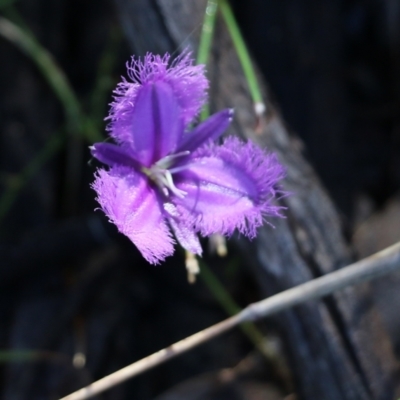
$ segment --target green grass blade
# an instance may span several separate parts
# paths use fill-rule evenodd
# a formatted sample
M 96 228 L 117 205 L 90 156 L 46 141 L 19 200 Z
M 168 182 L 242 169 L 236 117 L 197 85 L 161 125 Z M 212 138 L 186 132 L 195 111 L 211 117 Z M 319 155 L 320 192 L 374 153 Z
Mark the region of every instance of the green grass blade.
M 215 22 L 218 9 L 218 0 L 208 0 L 205 12 L 200 38 L 198 51 L 196 60 L 197 64 L 207 64 L 210 52 L 213 35 L 214 34 Z
M 202 259 L 198 259 L 200 266 L 200 276 L 206 285 L 220 305 L 226 312 L 227 314 L 232 316 L 240 312 L 242 310 L 233 299 L 229 293 L 215 275 L 212 271 Z M 254 323 L 242 323 L 240 328 L 243 332 L 261 353 L 269 360 L 276 358 L 276 352 L 273 346 L 269 345 L 268 340 L 259 330 Z
M 259 115 L 263 113 L 265 108 L 257 79 L 249 53 L 246 45 L 235 18 L 232 10 L 227 0 L 219 0 L 220 9 L 239 58 L 248 84 L 250 93 L 254 104 L 255 112 Z
M 198 51 L 196 60 L 197 64 L 207 64 L 209 56 L 211 50 L 211 46 L 215 25 L 216 18 L 218 7 L 218 0 L 208 0 L 205 12 L 200 38 Z M 210 114 L 209 105 L 207 102 L 203 107 L 201 112 L 200 119 L 203 120 L 207 119 Z

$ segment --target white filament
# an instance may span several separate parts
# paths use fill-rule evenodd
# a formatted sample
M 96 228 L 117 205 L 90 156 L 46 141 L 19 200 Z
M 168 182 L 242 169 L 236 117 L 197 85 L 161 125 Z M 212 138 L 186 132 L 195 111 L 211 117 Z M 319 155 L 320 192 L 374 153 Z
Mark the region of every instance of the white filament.
M 169 155 L 155 163 L 152 167 L 148 168 L 143 167 L 142 172 L 146 174 L 160 189 L 164 194 L 164 195 L 168 197 L 171 191 L 171 193 L 180 198 L 184 198 L 188 194 L 184 191 L 177 188 L 174 183 L 173 178 L 173 173 L 181 171 L 187 168 L 189 166 L 183 166 L 169 169 L 177 158 L 185 156 L 191 153 L 188 151 L 183 151 L 178 153 Z

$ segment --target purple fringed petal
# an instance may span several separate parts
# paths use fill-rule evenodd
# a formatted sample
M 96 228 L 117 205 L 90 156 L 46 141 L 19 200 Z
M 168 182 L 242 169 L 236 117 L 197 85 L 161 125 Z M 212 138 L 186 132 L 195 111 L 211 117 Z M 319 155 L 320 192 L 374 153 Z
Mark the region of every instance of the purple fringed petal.
M 210 140 L 216 140 L 219 136 L 223 134 L 228 127 L 232 120 L 233 116 L 233 109 L 227 109 L 217 113 L 213 115 L 193 129 L 191 132 L 185 133 L 177 151 L 178 152 L 186 150 L 193 151 L 198 148 L 206 142 Z
M 132 143 L 131 126 L 131 117 L 137 94 L 140 84 L 128 82 L 125 78 L 122 78 L 122 82 L 119 83 L 114 91 L 114 101 L 109 105 L 111 106 L 109 116 L 105 119 L 111 121 L 107 128 L 113 138 L 119 143 Z
M 158 55 L 153 55 L 149 53 L 144 58 L 143 62 L 132 57 L 131 63 L 128 67 L 128 75 L 134 82 L 142 84 L 158 80 L 162 80 L 170 85 L 178 102 L 181 112 L 181 117 L 185 126 L 191 122 L 197 115 L 206 100 L 206 91 L 208 88 L 208 81 L 205 76 L 205 69 L 204 65 L 193 65 L 193 60 L 190 52 L 184 52 L 174 60 L 169 67 L 170 54 L 167 54 L 162 57 Z
M 244 143 L 235 138 L 229 138 L 220 146 L 211 144 L 200 149 L 194 154 L 190 166 L 176 176 L 176 186 L 181 190 L 187 193 L 185 197 L 173 199 L 182 219 L 193 224 L 195 230 L 206 236 L 213 233 L 232 234 L 235 229 L 250 237 L 254 237 L 258 226 L 262 225 L 264 216 L 280 216 L 281 207 L 272 203 L 273 198 L 280 193 L 276 186 L 279 180 L 283 178 L 286 173 L 274 154 L 267 154 L 251 142 Z
M 117 227 L 119 231 L 127 236 L 138 248 L 146 260 L 152 264 L 156 264 L 173 253 L 173 240 L 164 218 L 157 196 L 144 177 L 129 168 L 123 167 L 116 167 L 108 171 L 99 169 L 92 187 L 97 193 L 97 200 L 108 217 Z
M 207 98 L 206 90 L 208 89 L 209 83 L 205 75 L 205 65 L 193 65 L 193 60 L 190 52 L 185 52 L 175 59 L 171 66 L 167 71 L 167 76 L 166 80 L 171 86 L 178 101 L 181 111 L 181 117 L 185 126 L 192 122 L 199 113 Z
M 133 145 L 140 161 L 143 165 L 148 166 L 159 160 L 176 149 L 177 144 L 181 137 L 183 129 L 179 117 L 179 109 L 172 90 L 169 85 L 161 81 L 153 83 L 147 83 L 139 89 L 136 100 L 131 119 L 131 132 L 133 139 Z
M 178 104 L 180 111 L 179 118 L 185 128 L 198 114 L 206 100 L 206 91 L 208 87 L 208 81 L 205 76 L 205 69 L 204 65 L 193 65 L 193 61 L 190 53 L 185 52 L 169 66 L 170 55 L 161 56 L 148 53 L 143 60 L 132 58 L 131 62 L 127 64 L 128 74 L 132 82 L 128 82 L 124 77 L 114 92 L 114 100 L 111 104 L 110 114 L 107 119 L 112 120 L 108 128 L 111 135 L 119 142 L 131 142 L 130 132 L 131 116 L 136 100 L 138 94 L 138 90 L 142 85 L 162 81 L 169 85 Z

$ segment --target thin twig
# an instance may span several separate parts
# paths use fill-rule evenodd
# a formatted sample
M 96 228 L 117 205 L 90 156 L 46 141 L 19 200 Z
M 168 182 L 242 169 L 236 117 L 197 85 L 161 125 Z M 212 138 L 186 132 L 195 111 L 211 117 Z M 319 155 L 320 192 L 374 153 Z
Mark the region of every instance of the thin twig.
M 252 304 L 236 315 L 195 334 L 126 367 L 87 386 L 59 400 L 85 400 L 133 377 L 223 333 L 244 322 L 254 321 L 276 313 L 307 301 L 316 299 L 332 293 L 345 287 L 370 280 L 393 271 L 400 267 L 400 242 L 384 250 L 344 268 L 285 291 L 256 303 Z

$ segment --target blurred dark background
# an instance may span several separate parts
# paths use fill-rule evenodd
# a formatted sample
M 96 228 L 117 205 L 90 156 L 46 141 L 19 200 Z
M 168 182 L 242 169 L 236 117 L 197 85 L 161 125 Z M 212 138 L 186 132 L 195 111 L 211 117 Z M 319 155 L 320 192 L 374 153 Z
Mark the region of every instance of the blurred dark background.
M 118 7 L 110 0 L 0 0 L 0 15 L 25 29 L 52 55 L 70 83 L 78 98 L 84 126 L 70 124 L 57 95 L 31 57 L 24 55 L 16 45 L 0 35 L 0 362 L 0 392 L 3 399 L 51 399 L 56 398 L 223 319 L 227 315 L 201 280 L 194 287 L 187 284 L 183 256 L 179 251 L 161 267 L 148 266 L 133 245 L 110 225 L 97 207 L 90 185 L 96 166 L 88 151 L 89 139 L 105 137 L 105 117 L 113 88 L 125 71 L 125 63 L 133 52 L 125 40 Z M 400 3 L 396 0 L 339 0 L 309 1 L 236 0 L 232 4 L 250 49 L 290 130 L 298 134 L 304 145 L 304 152 L 316 170 L 340 212 L 345 233 L 359 257 L 368 255 L 400 239 Z M 197 377 L 188 390 L 206 393 L 214 375 L 205 375 L 250 359 L 251 378 L 240 390 L 228 384 L 219 388 L 220 392 L 203 398 L 223 399 L 282 398 L 288 387 L 275 377 L 273 368 L 253 355 L 253 344 L 237 330 L 112 390 L 99 399 L 152 399 L 184 380 Z M 229 255 L 224 260 L 207 253 L 206 260 L 238 303 L 243 306 L 259 298 L 255 277 L 244 266 L 233 245 L 229 243 Z M 397 290 L 377 285 L 377 297 L 385 311 Z M 399 324 L 389 316 L 389 331 L 396 337 Z M 273 328 L 262 322 L 258 328 L 274 335 Z M 255 397 L 258 390 L 270 397 Z M 238 368 L 237 375 L 248 373 Z

